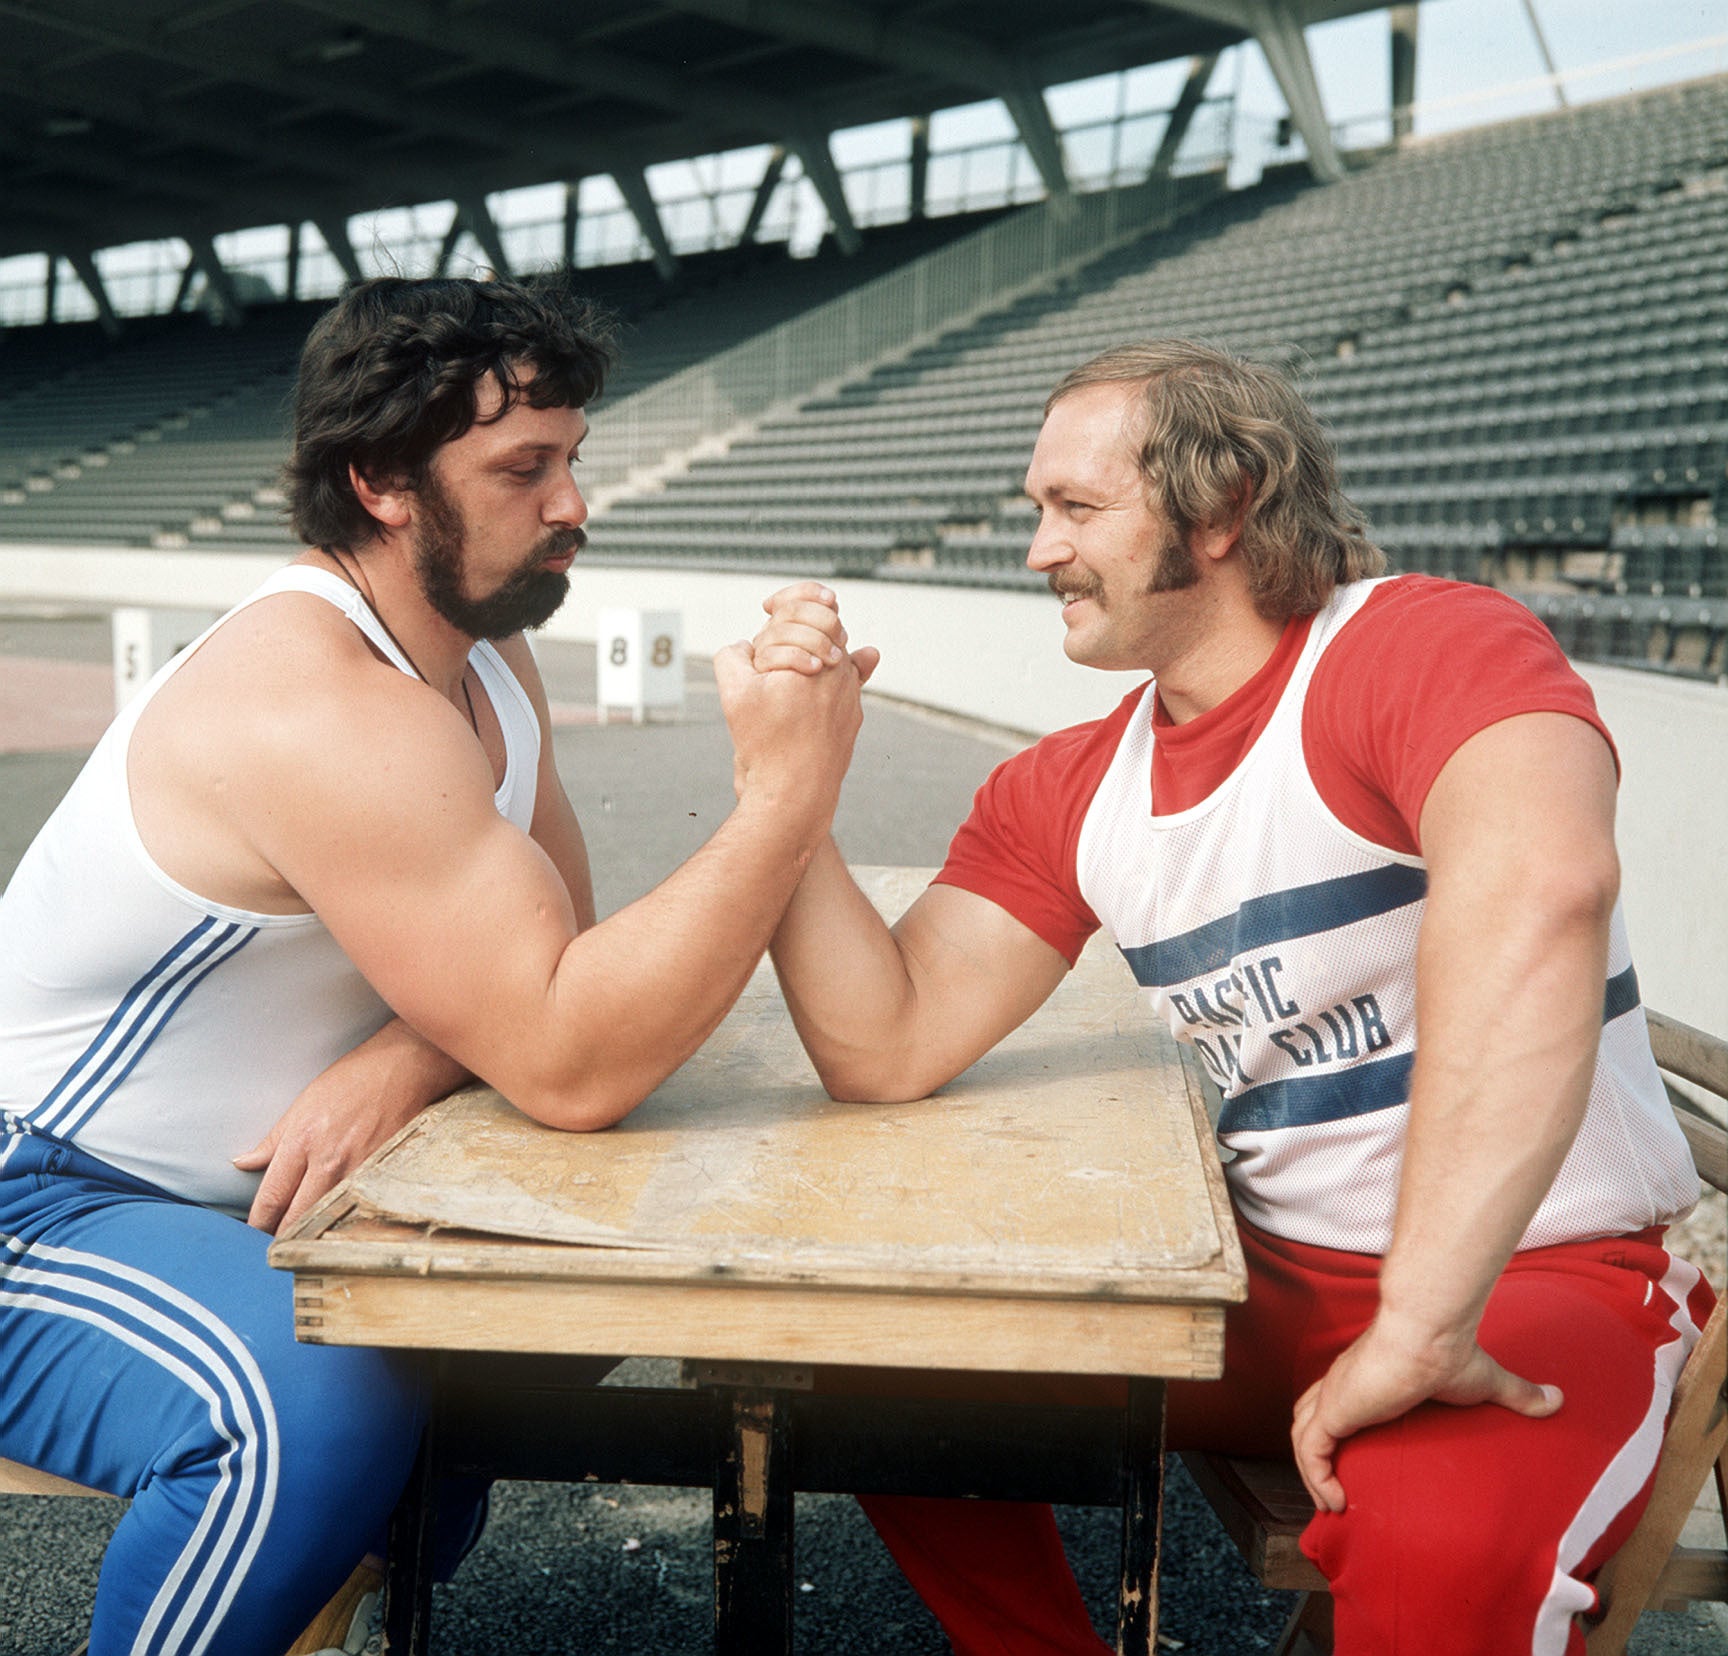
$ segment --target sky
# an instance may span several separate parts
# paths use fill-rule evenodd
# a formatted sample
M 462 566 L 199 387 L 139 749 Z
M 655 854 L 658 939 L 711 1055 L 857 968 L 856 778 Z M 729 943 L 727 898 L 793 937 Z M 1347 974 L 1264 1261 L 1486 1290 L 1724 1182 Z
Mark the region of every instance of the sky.
M 1581 102 L 1728 70 L 1728 0 L 1536 0 L 1534 8 L 1569 100 Z M 1415 133 L 1427 135 L 1558 107 L 1522 0 L 1428 0 L 1419 7 Z M 1329 114 L 1334 122 L 1384 113 L 1389 101 L 1389 24 L 1384 10 L 1311 29 L 1310 48 Z M 1273 117 L 1283 113 L 1283 101 L 1257 48 L 1245 53 L 1242 106 Z

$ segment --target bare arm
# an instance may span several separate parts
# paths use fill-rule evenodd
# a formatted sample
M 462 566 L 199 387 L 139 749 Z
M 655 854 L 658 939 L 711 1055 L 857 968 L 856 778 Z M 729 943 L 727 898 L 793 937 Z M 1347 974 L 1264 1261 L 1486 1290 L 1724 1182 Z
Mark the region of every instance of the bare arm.
M 975 1061 L 1041 1006 L 1069 968 L 1062 955 L 1002 908 L 980 896 L 944 884 L 929 887 L 891 930 L 856 886 L 831 840 L 816 853 L 773 938 L 772 955 L 794 1023 L 826 1089 L 836 1098 L 880 1102 L 924 1097 Z M 775 676 L 826 676 L 853 660 L 866 680 L 876 665 L 877 651 L 866 648 L 851 653 L 832 590 L 812 581 L 783 587 L 763 602 L 770 619 L 753 642 L 755 668 Z
M 1429 1399 L 1456 1404 L 1491 1402 L 1535 1416 L 1560 1406 L 1558 1391 L 1510 1374 L 1480 1350 L 1475 1333 L 1489 1294 L 1561 1165 L 1582 1121 L 1600 1037 L 1609 922 L 1619 879 L 1612 835 L 1615 779 L 1610 752 L 1598 733 L 1574 717 L 1546 713 L 1517 716 L 1478 733 L 1455 753 L 1433 785 L 1419 825 L 1430 883 L 1417 961 L 1418 1044 L 1397 1216 L 1375 1321 L 1298 1403 L 1292 1435 L 1299 1469 L 1319 1506 L 1340 1511 L 1345 1497 L 1331 1464 L 1339 1440 Z
M 528 694 L 536 712 L 541 735 L 535 809 L 529 833 L 553 863 L 571 899 L 579 931 L 593 926 L 596 918 L 590 863 L 580 825 L 557 769 L 548 699 L 532 650 L 520 634 L 499 644 L 498 649 Z
M 954 887 L 933 884 L 891 930 L 854 884 L 831 840 L 819 849 L 773 937 L 772 955 L 793 1020 L 826 1089 L 836 1098 L 882 1102 L 924 1097 L 982 1056 L 1044 1003 L 1069 968 L 1063 956 L 994 902 Z
M 258 852 L 315 911 L 393 1008 L 428 1040 L 540 1119 L 565 1128 L 595 1128 L 615 1122 L 701 1044 L 737 996 L 830 819 L 859 719 L 857 675 L 849 670 L 814 679 L 754 673 L 745 646 L 735 646 L 715 661 L 743 781 L 739 805 L 709 843 L 653 893 L 587 931 L 552 856 L 496 815 L 488 769 L 457 714 L 398 676 L 374 674 L 335 711 L 304 698 L 270 738 L 285 749 L 259 755 L 249 824 Z M 315 734 L 330 757 L 308 765 Z
M 471 1079 L 470 1071 L 396 1017 L 373 1037 L 342 1057 L 305 1087 L 258 1145 L 234 1159 L 237 1168 L 264 1173 L 247 1218 L 250 1225 L 274 1233 L 282 1232 L 422 1110 Z M 568 892 L 579 930 L 594 924 L 594 903 L 588 859 L 580 828 L 556 768 L 548 703 L 536 663 L 525 640 L 518 635 L 499 648 L 536 710 L 541 736 L 532 837 L 548 855 Z
M 468 1071 L 397 1017 L 337 1061 L 305 1087 L 258 1145 L 233 1160 L 237 1168 L 264 1172 L 247 1218 L 250 1225 L 278 1235 L 429 1104 L 445 1096 L 469 1079 Z

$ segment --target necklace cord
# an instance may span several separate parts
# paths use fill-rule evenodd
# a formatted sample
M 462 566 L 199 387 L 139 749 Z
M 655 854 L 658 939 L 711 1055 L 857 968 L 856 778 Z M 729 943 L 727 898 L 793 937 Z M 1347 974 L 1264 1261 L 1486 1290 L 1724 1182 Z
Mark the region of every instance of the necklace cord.
M 369 612 L 421 682 L 429 683 L 410 653 L 402 643 L 361 586 L 357 578 L 349 572 L 346 562 L 335 548 L 324 546 L 321 550 L 335 563 L 345 579 L 354 589 Z M 470 727 L 478 739 L 478 724 L 476 711 L 468 684 L 468 667 L 465 662 L 461 682 Z

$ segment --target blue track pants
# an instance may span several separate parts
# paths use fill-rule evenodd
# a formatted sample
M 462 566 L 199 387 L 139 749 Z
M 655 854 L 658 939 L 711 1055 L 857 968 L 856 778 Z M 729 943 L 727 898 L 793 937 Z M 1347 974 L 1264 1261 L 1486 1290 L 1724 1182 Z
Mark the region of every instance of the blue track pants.
M 89 1656 L 281 1656 L 368 1550 L 378 1546 L 416 1451 L 423 1416 L 416 1365 L 402 1357 L 367 1349 L 299 1345 L 293 1337 L 290 1276 L 266 1265 L 268 1236 L 227 1215 L 183 1202 L 50 1138 L 0 1131 L 0 1455 L 132 1500 L 103 1559 Z

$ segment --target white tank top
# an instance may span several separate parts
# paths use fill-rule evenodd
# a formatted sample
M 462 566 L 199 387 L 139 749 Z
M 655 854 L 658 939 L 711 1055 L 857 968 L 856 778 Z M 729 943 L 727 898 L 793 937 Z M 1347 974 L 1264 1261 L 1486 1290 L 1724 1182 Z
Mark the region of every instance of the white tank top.
M 170 878 L 146 852 L 132 813 L 126 773 L 127 748 L 139 716 L 159 687 L 237 610 L 282 592 L 308 592 L 335 604 L 403 673 L 415 672 L 356 590 L 327 572 L 290 565 L 163 667 L 108 728 L 69 791 L 26 853 L 0 902 L 0 1108 L 10 1128 L 54 1136 L 181 1197 L 244 1215 L 262 1175 L 235 1170 L 229 1159 L 257 1144 L 303 1088 L 336 1059 L 376 1032 L 392 1014 L 314 915 L 259 914 L 207 900 Z M 480 642 L 469 656 L 502 726 L 508 763 L 495 799 L 500 813 L 527 832 L 534 808 L 541 733 L 532 703 L 495 648 Z
M 1224 1097 L 1218 1135 L 1234 1156 L 1225 1170 L 1238 1207 L 1257 1226 L 1292 1240 L 1362 1253 L 1383 1254 L 1390 1244 L 1416 1046 L 1415 951 L 1428 882 L 1422 860 L 1372 843 L 1346 828 L 1324 804 L 1304 762 L 1301 724 L 1308 685 L 1323 651 L 1378 583 L 1344 585 L 1319 615 L 1273 716 L 1241 763 L 1211 796 L 1186 811 L 1161 816 L 1148 809 L 1154 687 L 1147 686 L 1082 825 L 1077 861 L 1081 893 L 1118 942 L 1157 1014 L 1200 1055 Z M 1619 905 L 1612 919 L 1602 1038 L 1583 1128 L 1519 1247 L 1632 1232 L 1676 1218 L 1698 1199 L 1697 1177 L 1653 1060 Z

